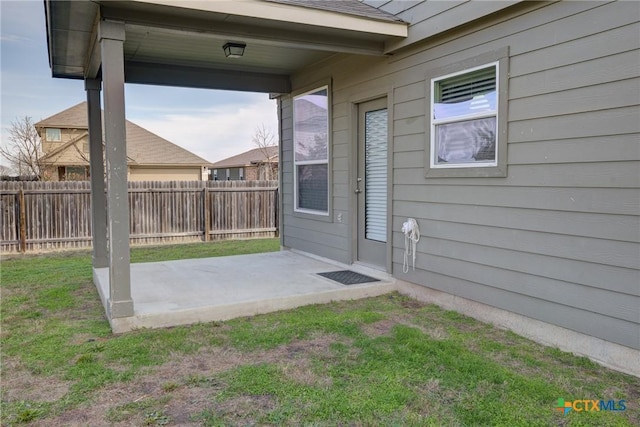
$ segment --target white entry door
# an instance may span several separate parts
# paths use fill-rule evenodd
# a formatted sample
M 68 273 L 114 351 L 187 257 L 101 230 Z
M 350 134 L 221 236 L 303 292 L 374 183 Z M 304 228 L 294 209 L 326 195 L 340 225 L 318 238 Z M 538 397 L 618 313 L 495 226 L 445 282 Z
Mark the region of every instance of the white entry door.
M 358 161 L 356 187 L 358 210 L 357 255 L 358 261 L 386 268 L 387 249 L 387 197 L 388 119 L 386 98 L 375 100 L 358 105 Z

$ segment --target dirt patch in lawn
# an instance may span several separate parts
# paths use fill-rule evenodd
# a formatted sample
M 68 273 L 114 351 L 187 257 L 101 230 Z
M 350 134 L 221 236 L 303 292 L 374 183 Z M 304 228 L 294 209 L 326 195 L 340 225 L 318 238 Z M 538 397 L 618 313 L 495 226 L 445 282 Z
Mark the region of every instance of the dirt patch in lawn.
M 54 377 L 41 375 L 35 376 L 22 366 L 21 362 L 12 357 L 3 357 L 1 383 L 2 381 L 2 399 L 6 401 L 16 401 L 20 400 L 27 401 L 53 402 L 58 400 L 64 396 L 68 391 L 70 386 L 70 382 L 62 381 Z
M 269 412 L 276 408 L 277 402 L 273 396 L 265 395 L 242 395 L 224 401 L 215 405 L 215 415 L 220 418 L 224 419 L 225 425 L 237 425 L 242 426 L 251 425 L 255 425 L 261 415 Z
M 54 418 L 50 418 L 37 425 L 56 426 L 83 425 L 106 425 L 120 426 L 161 424 L 165 419 L 170 425 L 202 425 L 193 415 L 208 411 L 228 422 L 236 420 L 243 425 L 255 423 L 257 416 L 273 409 L 277 403 L 275 397 L 266 395 L 241 395 L 219 400 L 215 398 L 228 387 L 218 378 L 220 374 L 242 366 L 258 364 L 277 364 L 284 377 L 301 384 L 321 386 L 330 386 L 332 378 L 321 375 L 312 368 L 311 359 L 329 359 L 334 356 L 329 346 L 337 342 L 345 342 L 343 338 L 330 335 L 319 335 L 307 340 L 299 340 L 265 351 L 242 352 L 232 348 L 207 348 L 190 355 L 175 355 L 172 360 L 157 367 L 149 368 L 134 380 L 106 387 L 96 394 L 89 405 L 67 411 Z
M 249 389 L 234 390 L 235 368 L 265 365 L 285 382 L 320 388 L 329 388 L 336 385 L 328 372 L 333 365 L 357 359 L 361 348 L 349 337 L 317 332 L 306 339 L 298 339 L 272 349 L 257 349 L 242 351 L 230 346 L 203 345 L 200 350 L 190 354 L 174 353 L 169 361 L 160 365 L 141 369 L 133 379 L 108 385 L 86 396 L 87 401 L 73 408 L 56 411 L 55 406 L 62 403 L 72 384 L 53 377 L 33 375 L 22 368 L 16 360 L 7 357 L 3 361 L 3 403 L 13 403 L 28 400 L 51 403 L 54 409 L 48 418 L 34 421 L 30 425 L 53 427 L 60 426 L 110 425 L 115 426 L 170 425 L 188 426 L 211 425 L 258 425 L 265 422 L 265 415 L 277 413 L 280 409 L 277 395 Z M 384 313 L 385 319 L 360 326 L 365 335 L 371 338 L 392 336 L 394 327 L 400 325 L 417 329 L 431 339 L 444 340 L 453 339 L 468 350 L 485 356 L 525 377 L 533 376 L 554 381 L 564 390 L 572 390 L 571 374 L 565 384 L 556 377 L 579 369 L 581 382 L 588 386 L 590 381 L 586 376 L 593 374 L 593 381 L 600 381 L 600 368 L 588 365 L 572 367 L 567 361 L 567 356 L 504 331 L 500 331 L 447 314 L 444 320 L 430 319 L 431 314 L 420 304 L 408 303 L 410 309 Z M 458 423 L 450 408 L 459 399 L 460 389 L 443 386 L 438 378 L 432 378 L 425 382 L 414 384 L 418 397 L 405 407 L 409 414 L 425 417 L 435 417 L 445 425 Z M 613 381 L 604 392 L 604 397 L 619 396 L 633 402 L 640 400 L 640 388 L 634 380 Z M 491 388 L 491 383 L 480 382 L 471 392 L 479 396 Z M 76 345 L 93 339 L 90 335 L 79 333 L 72 339 Z M 629 420 L 636 423 L 639 417 L 632 415 Z M 299 420 L 288 419 L 290 425 Z
M 393 328 L 397 325 L 402 325 L 420 330 L 423 333 L 434 339 L 439 340 L 446 339 L 449 335 L 446 330 L 439 326 L 431 327 L 427 327 L 415 323 L 411 320 L 415 317 L 409 314 L 399 314 L 401 315 L 390 316 L 382 320 L 365 325 L 362 328 L 363 332 L 368 336 L 374 338 L 380 336 L 385 336 L 390 334 Z

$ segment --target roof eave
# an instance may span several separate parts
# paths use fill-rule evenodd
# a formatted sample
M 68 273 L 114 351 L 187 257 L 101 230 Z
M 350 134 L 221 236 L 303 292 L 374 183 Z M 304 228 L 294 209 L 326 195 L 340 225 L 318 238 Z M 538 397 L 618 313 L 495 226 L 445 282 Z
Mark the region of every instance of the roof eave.
M 214 164 L 210 166 L 210 167 L 214 169 L 220 169 L 233 168 L 237 168 L 251 166 L 251 164 L 247 164 L 244 163 L 240 164 L 218 165 Z
M 299 24 L 308 24 L 312 22 L 314 26 L 376 34 L 392 37 L 408 37 L 408 23 L 400 21 L 383 21 L 368 17 L 364 17 L 324 10 L 309 8 L 286 4 L 265 2 L 257 0 L 247 0 L 239 2 L 233 1 L 211 1 L 207 2 L 188 0 L 131 0 L 134 2 L 152 4 L 189 9 L 222 14 Z

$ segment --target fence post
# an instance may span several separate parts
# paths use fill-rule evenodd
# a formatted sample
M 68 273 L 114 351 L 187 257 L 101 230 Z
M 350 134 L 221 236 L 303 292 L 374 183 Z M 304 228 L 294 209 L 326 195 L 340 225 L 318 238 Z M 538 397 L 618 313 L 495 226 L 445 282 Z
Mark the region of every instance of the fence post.
M 279 231 L 280 233 L 279 226 L 279 191 L 277 187 L 274 191 L 274 209 L 275 233 L 275 237 L 279 237 Z
M 19 201 L 19 220 L 20 242 L 20 251 L 25 254 L 26 250 L 26 220 L 25 203 L 24 190 L 21 188 L 18 195 Z
M 205 182 L 205 187 L 203 190 L 203 222 L 204 222 L 203 226 L 203 230 L 204 234 L 203 239 L 205 242 L 209 241 L 210 235 L 210 207 L 207 187 Z

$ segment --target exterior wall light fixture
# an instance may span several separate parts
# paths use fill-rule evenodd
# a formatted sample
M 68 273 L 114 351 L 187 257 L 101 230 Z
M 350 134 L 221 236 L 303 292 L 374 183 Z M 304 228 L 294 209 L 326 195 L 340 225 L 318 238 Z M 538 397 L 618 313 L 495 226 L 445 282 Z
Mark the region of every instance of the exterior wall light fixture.
M 245 43 L 227 42 L 229 43 L 224 44 L 223 49 L 226 57 L 231 58 L 239 58 L 243 56 L 246 45 Z

